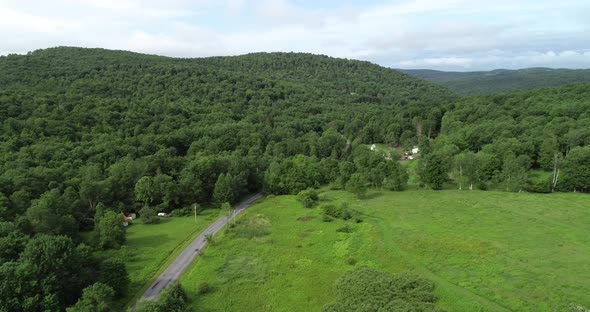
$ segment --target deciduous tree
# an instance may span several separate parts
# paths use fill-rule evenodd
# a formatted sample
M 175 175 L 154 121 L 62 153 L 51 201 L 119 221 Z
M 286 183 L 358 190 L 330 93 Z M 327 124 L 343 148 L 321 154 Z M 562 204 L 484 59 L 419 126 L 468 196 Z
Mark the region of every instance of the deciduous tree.
M 108 211 L 98 220 L 98 226 L 96 230 L 98 235 L 98 241 L 99 247 L 104 249 L 111 248 L 118 248 L 125 242 L 126 236 L 126 228 L 124 225 L 124 215 L 113 211 Z
M 355 173 L 353 174 L 352 174 L 349 180 L 346 185 L 346 189 L 357 196 L 358 198 L 362 198 L 366 193 L 367 189 L 367 180 L 363 174 L 359 173 Z

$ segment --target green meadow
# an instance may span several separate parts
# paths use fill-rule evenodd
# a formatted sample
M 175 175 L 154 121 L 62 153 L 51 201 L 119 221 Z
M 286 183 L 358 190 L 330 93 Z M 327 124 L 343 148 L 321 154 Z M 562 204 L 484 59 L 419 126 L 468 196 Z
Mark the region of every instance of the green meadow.
M 319 311 L 323 305 L 334 300 L 333 284 L 337 278 L 355 266 L 366 265 L 393 273 L 412 271 L 435 282 L 438 306 L 449 311 L 566 311 L 571 303 L 590 307 L 590 220 L 588 195 L 571 193 L 539 194 L 449 190 L 431 191 L 410 190 L 402 192 L 370 191 L 362 201 L 345 191 L 323 191 L 318 208 L 306 209 L 292 196 L 280 196 L 267 198 L 247 210 L 230 230 L 219 235 L 182 277 L 181 281 L 192 299 L 192 305 L 199 311 Z M 342 220 L 323 222 L 321 205 L 339 205 L 343 201 L 362 213 L 363 223 L 350 222 L 351 234 L 340 231 L 347 222 Z M 204 282 L 210 291 L 198 294 Z M 130 245 L 135 240 L 130 231 Z

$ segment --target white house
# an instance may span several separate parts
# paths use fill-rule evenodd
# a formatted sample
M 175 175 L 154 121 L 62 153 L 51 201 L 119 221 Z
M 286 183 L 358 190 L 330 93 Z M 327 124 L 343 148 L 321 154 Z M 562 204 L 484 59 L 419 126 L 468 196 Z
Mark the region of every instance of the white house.
M 419 152 L 419 148 L 416 146 L 414 146 L 411 151 L 413 155 L 414 154 L 420 153 Z

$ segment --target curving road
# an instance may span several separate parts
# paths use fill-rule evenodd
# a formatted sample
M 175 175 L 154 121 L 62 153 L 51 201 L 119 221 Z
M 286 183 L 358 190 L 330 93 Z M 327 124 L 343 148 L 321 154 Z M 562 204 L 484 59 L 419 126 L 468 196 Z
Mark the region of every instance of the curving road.
M 227 216 L 222 216 L 213 223 L 196 238 L 191 243 L 168 267 L 153 283 L 144 293 L 140 300 L 152 300 L 157 298 L 162 290 L 170 284 L 178 279 L 183 272 L 185 271 L 195 258 L 199 255 L 199 251 L 203 249 L 207 243 L 205 236 L 209 234 L 213 235 L 220 231 L 227 223 L 229 221 Z M 263 192 L 258 192 L 234 207 L 234 212 L 232 218 L 248 207 L 253 203 L 263 197 Z

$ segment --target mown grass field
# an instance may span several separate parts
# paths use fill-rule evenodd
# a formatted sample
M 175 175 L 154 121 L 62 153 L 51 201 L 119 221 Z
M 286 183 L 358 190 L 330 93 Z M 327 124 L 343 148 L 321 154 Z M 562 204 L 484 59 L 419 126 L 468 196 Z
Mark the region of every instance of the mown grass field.
M 352 233 L 336 232 L 346 221 L 323 222 L 320 208 L 306 209 L 291 195 L 268 198 L 250 208 L 241 216 L 235 229 L 217 237 L 215 241 L 181 278 L 198 311 L 319 311 L 324 304 L 333 300 L 333 283 L 344 272 L 358 265 L 374 266 L 392 273 L 411 271 L 433 280 L 437 286 L 438 305 L 448 311 L 566 311 L 570 302 L 590 307 L 590 231 L 589 196 L 582 194 L 538 194 L 452 190 L 428 191 L 411 190 L 402 192 L 371 191 L 365 200 L 358 201 L 352 194 L 342 191 L 327 191 L 321 194 L 323 204 L 346 202 L 363 213 L 364 222 L 351 224 L 354 229 Z M 209 294 L 197 295 L 201 283 L 207 283 L 214 289 Z M 266 224 L 267 235 L 260 235 L 260 224 Z M 258 225 L 258 231 L 252 232 L 252 225 Z
M 217 210 L 204 210 L 197 218 L 197 222 L 194 221 L 194 217 L 184 217 L 162 218 L 160 224 L 143 224 L 141 218 L 134 220 L 132 225 L 127 228 L 127 240 L 124 246 L 117 250 L 110 250 L 103 252 L 103 256 L 117 256 L 125 260 L 131 282 L 127 296 L 119 301 L 120 306 L 131 305 L 141 296 L 143 292 L 178 254 L 219 215 Z

